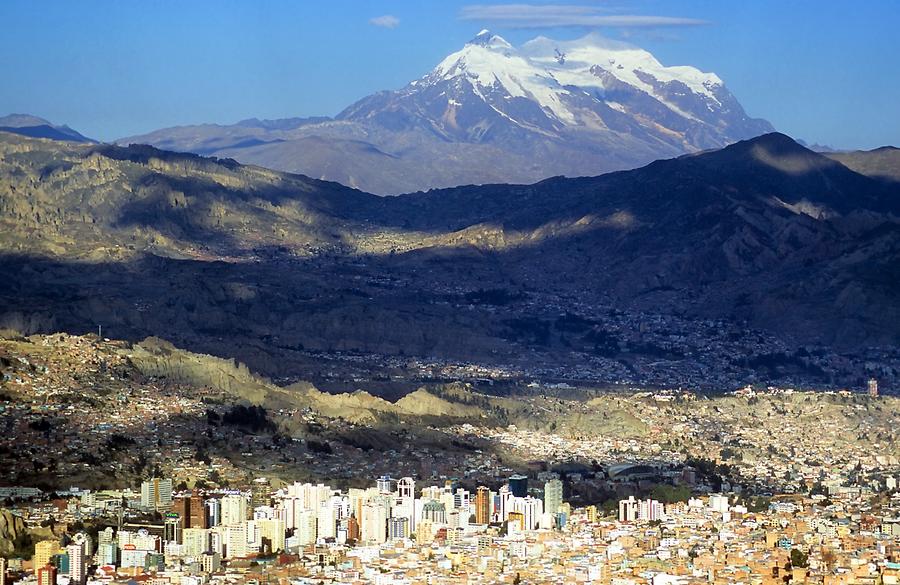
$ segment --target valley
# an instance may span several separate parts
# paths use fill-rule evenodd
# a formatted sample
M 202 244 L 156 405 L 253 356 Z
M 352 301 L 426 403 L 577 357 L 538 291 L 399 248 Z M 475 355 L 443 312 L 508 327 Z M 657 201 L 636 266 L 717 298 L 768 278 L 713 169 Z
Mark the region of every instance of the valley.
M 900 563 L 900 163 L 896 63 L 900 4 L 876 0 L 848 7 L 832 2 L 503 3 L 429 2 L 40 2 L 0 1 L 4 81 L 0 86 L 0 585 L 899 585 Z

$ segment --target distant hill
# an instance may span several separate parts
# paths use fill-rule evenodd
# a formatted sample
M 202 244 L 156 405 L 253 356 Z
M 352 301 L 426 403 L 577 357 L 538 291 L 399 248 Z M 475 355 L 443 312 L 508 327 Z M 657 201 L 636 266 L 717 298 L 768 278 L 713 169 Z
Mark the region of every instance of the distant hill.
M 854 151 L 825 153 L 828 157 L 841 163 L 859 173 L 872 177 L 895 181 L 900 181 L 900 148 L 889 146 L 885 146 L 867 151 Z
M 555 176 L 594 176 L 605 172 L 638 167 L 657 159 L 718 147 L 774 130 L 767 121 L 749 117 L 718 76 L 689 66 L 664 66 L 648 51 L 593 34 L 570 42 L 539 37 L 517 48 L 498 36 L 484 31 L 446 58 L 431 71 L 398 90 L 377 92 L 347 107 L 334 118 L 247 120 L 231 126 L 207 124 L 163 129 L 116 141 L 121 144 L 149 144 L 165 149 L 234 158 L 239 161 L 330 180 L 378 194 L 393 194 L 473 183 L 529 183 Z
M 25 114 L 11 114 L 0 118 L 0 130 L 34 138 L 44 138 L 56 140 L 64 140 L 76 142 L 96 142 L 65 125 L 57 126 L 42 118 Z

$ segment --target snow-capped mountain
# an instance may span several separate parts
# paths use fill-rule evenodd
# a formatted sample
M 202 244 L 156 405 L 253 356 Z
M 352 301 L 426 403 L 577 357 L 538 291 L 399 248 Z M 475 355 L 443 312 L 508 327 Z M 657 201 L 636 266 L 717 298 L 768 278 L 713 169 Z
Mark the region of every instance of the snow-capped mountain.
M 461 49 L 445 58 L 434 70 L 399 91 L 378 93 L 362 100 L 339 114 L 338 119 L 373 122 L 391 128 L 429 127 L 446 138 L 475 142 L 494 142 L 523 131 L 550 138 L 560 138 L 573 131 L 616 134 L 664 144 L 683 151 L 712 148 L 773 130 L 768 122 L 749 118 L 718 76 L 689 66 L 665 67 L 646 50 L 591 34 L 575 41 L 559 42 L 541 36 L 518 48 L 485 29 Z
M 375 93 L 346 108 L 335 118 L 295 119 L 276 121 L 249 120 L 232 126 L 205 125 L 173 128 L 119 141 L 149 143 L 162 148 L 210 154 L 336 181 L 383 195 L 469 183 L 534 182 L 554 175 L 583 176 L 637 167 L 654 160 L 717 147 L 774 130 L 767 121 L 749 117 L 718 76 L 689 66 L 663 66 L 649 51 L 592 34 L 573 41 L 557 41 L 541 36 L 518 47 L 484 30 L 462 48 L 443 59 L 433 70 L 398 90 Z

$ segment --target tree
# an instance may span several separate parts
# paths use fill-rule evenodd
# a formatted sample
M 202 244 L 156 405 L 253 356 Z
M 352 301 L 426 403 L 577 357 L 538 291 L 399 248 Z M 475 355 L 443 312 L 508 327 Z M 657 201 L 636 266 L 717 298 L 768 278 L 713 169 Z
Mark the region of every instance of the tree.
M 791 566 L 795 568 L 805 568 L 809 566 L 808 558 L 808 554 L 798 549 L 793 548 L 790 553 L 790 558 Z
M 32 535 L 26 532 L 22 532 L 14 539 L 12 557 L 19 557 L 27 560 L 33 558 L 35 546 L 35 540 Z
M 837 559 L 837 556 L 834 551 L 830 548 L 824 548 L 822 552 L 822 559 L 827 571 L 828 570 L 832 569 Z

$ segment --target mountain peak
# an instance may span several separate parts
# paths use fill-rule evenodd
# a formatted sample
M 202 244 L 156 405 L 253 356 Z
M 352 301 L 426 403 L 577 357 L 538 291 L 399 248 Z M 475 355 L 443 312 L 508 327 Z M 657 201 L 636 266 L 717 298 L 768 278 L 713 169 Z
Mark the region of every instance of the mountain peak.
M 769 154 L 781 156 L 793 154 L 816 154 L 789 136 L 779 132 L 769 132 L 737 143 L 727 147 L 723 150 L 745 151 L 763 147 Z
M 0 117 L 0 127 L 18 128 L 45 125 L 52 126 L 52 123 L 45 119 L 28 114 L 21 114 L 14 113 Z
M 741 173 L 748 173 L 756 177 L 762 172 L 772 172 L 798 180 L 811 180 L 823 172 L 832 173 L 832 180 L 839 175 L 856 174 L 833 159 L 804 147 L 788 135 L 777 132 L 772 132 L 734 143 L 720 150 L 698 154 L 696 160 L 708 168 L 712 167 L 735 176 Z M 844 210 L 848 209 L 847 202 L 828 200 L 831 189 L 827 183 L 809 183 L 820 188 L 821 193 L 817 194 L 809 191 L 808 199 L 825 201 L 834 209 Z
M 488 29 L 482 29 L 475 37 L 465 44 L 495 49 L 512 49 L 512 45 L 501 36 L 492 34 Z

